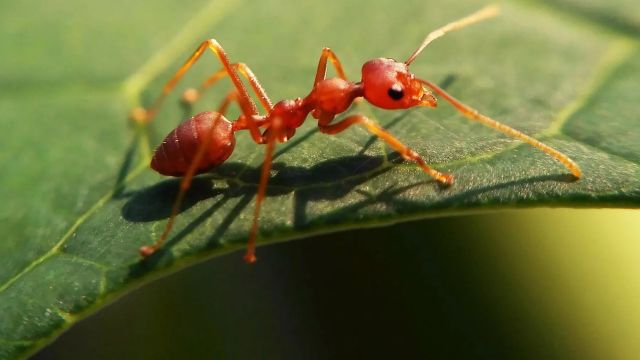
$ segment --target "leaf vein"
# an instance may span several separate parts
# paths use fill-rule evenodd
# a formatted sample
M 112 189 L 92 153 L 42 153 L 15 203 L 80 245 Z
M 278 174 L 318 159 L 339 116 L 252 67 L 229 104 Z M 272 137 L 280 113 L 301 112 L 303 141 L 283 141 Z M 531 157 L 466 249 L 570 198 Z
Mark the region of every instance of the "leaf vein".
M 118 189 L 113 189 L 101 197 L 95 204 L 79 217 L 69 229 L 52 247 L 52 248 L 42 255 L 34 260 L 27 266 L 15 275 L 4 282 L 0 287 L 0 294 L 2 293 L 23 276 L 48 259 L 60 252 L 60 250 L 64 244 L 74 233 L 79 227 L 84 222 L 99 209 L 117 193 Z M 132 172 L 123 182 L 123 184 L 130 182 L 134 178 L 142 171 L 147 168 L 145 163 L 144 166 L 140 166 L 132 171 Z
M 632 42 L 625 38 L 615 41 L 604 54 L 595 70 L 593 75 L 588 81 L 582 92 L 580 93 L 562 109 L 548 127 L 542 134 L 545 135 L 555 135 L 563 132 L 564 125 L 580 110 L 585 107 L 598 91 L 607 81 L 616 70 L 627 60 L 632 56 L 634 50 L 638 47 L 636 43 Z
M 139 96 L 148 83 L 167 68 L 169 64 L 175 60 L 179 54 L 186 52 L 196 36 L 201 33 L 208 27 L 224 18 L 227 13 L 239 4 L 239 0 L 220 0 L 218 1 L 210 1 L 209 5 L 203 9 L 190 21 L 170 40 L 163 46 L 152 56 L 143 65 L 124 81 L 123 85 L 123 89 L 131 107 L 140 106 L 140 101 Z

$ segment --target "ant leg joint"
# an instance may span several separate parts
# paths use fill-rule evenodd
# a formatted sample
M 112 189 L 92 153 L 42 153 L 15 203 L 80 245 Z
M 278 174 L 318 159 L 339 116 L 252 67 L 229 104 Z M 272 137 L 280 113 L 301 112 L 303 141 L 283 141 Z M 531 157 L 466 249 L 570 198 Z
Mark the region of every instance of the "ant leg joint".
M 407 149 L 404 154 L 402 154 L 405 159 L 414 161 L 420 158 L 418 153 L 412 149 L 408 148 Z
M 221 50 L 222 48 L 222 47 L 219 42 L 215 39 L 214 38 L 210 38 L 205 41 L 205 43 L 207 43 L 209 47 L 213 47 L 217 49 L 215 50 Z

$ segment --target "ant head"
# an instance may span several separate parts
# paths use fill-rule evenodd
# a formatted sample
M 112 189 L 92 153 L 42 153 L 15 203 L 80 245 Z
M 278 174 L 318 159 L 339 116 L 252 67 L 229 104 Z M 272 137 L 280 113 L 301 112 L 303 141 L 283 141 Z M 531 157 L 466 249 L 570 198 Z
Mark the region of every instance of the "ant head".
M 367 61 L 362 68 L 362 82 L 365 99 L 375 106 L 386 109 L 404 109 L 416 106 L 422 106 L 435 107 L 437 103 L 435 98 L 428 90 L 424 89 L 422 84 L 409 70 L 407 64 L 399 62 L 395 60 L 386 58 L 380 58 Z

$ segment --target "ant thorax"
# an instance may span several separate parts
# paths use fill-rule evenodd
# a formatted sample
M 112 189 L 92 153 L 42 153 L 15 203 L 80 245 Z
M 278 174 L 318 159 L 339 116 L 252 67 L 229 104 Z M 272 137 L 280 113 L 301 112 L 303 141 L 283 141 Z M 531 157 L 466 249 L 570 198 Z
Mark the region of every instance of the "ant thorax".
M 312 91 L 305 100 L 311 103 L 315 112 L 334 115 L 346 111 L 353 102 L 355 98 L 363 96 L 363 89 L 361 83 L 355 83 L 339 78 L 330 78 L 318 82 Z

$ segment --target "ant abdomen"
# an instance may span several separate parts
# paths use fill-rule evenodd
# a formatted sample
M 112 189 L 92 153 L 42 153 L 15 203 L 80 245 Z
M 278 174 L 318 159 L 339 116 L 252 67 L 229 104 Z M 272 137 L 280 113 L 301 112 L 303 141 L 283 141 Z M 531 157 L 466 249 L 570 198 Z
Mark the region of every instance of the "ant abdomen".
M 235 145 L 235 138 L 232 128 L 232 123 L 219 113 L 215 112 L 202 112 L 185 121 L 167 135 L 161 144 L 156 148 L 150 166 L 162 175 L 175 176 L 184 176 L 194 160 L 202 142 L 208 141 L 205 151 L 196 167 L 196 174 L 209 170 L 223 163 L 233 152 Z

